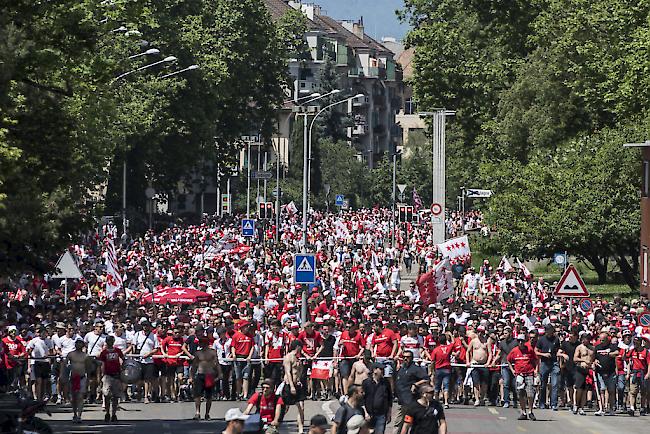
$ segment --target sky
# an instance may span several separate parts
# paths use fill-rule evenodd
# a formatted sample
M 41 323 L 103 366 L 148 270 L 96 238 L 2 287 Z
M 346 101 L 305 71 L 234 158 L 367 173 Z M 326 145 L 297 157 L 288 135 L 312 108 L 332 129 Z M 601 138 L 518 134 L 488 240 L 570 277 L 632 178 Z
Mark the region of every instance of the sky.
M 319 4 L 324 10 L 325 14 L 339 20 L 344 19 L 351 19 L 356 20 L 363 16 L 365 29 L 365 33 L 378 40 L 387 36 L 396 38 L 401 41 L 408 30 L 408 26 L 400 22 L 395 14 L 395 10 L 403 8 L 403 0 L 309 0 L 308 3 L 312 3 Z

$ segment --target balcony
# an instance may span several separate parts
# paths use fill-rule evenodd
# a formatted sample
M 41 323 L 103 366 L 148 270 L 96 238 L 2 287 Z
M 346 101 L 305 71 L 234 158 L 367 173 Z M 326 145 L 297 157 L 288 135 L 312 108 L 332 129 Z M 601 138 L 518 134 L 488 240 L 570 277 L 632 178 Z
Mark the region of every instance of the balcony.
M 309 94 L 318 91 L 318 87 L 314 81 L 306 80 L 299 80 L 298 83 L 298 92 L 301 94 Z
M 352 103 L 353 105 L 353 107 L 361 107 L 365 106 L 369 104 L 369 97 L 367 96 L 362 97 L 364 98 L 355 98 Z
M 367 77 L 372 78 L 378 78 L 379 76 L 379 67 L 369 67 L 367 68 L 368 74 L 367 72 Z
M 367 134 L 367 128 L 365 124 L 360 124 L 358 125 L 354 125 L 352 128 L 352 135 L 355 136 L 362 136 Z

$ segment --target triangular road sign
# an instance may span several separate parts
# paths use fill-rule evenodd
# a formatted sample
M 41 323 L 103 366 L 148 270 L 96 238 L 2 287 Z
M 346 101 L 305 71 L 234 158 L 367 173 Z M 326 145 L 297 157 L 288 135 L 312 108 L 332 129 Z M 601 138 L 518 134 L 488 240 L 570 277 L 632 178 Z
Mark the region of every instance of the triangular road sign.
M 297 271 L 302 272 L 312 272 L 314 271 L 307 258 L 303 258 L 302 262 L 300 264 L 297 269 Z
M 589 297 L 589 293 L 585 285 L 578 272 L 573 265 L 569 265 L 555 289 L 554 294 L 555 296 L 564 297 Z
M 60 279 L 78 279 L 83 277 L 83 276 L 78 267 L 75 260 L 70 252 L 66 251 L 59 259 L 55 268 L 55 273 L 50 277 Z

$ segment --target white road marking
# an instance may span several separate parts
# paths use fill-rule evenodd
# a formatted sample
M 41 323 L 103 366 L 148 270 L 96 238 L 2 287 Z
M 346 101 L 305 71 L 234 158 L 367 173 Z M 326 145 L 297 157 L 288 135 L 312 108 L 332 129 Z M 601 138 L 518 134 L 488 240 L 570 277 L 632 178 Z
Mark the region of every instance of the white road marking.
M 338 402 L 334 400 L 330 401 L 329 401 L 322 404 L 322 408 L 329 420 L 330 420 L 334 417 L 335 413 L 332 409 L 331 407 L 334 403 Z
M 488 411 L 493 414 L 496 415 L 498 415 L 499 414 L 497 410 L 496 409 L 492 407 L 488 407 Z

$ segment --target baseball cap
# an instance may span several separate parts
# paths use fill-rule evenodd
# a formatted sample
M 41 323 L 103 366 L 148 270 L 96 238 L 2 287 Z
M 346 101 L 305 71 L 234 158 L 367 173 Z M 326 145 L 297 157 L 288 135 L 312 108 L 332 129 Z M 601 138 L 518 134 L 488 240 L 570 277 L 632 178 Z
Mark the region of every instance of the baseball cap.
M 522 333 L 519 333 L 516 338 L 517 340 L 521 340 L 525 341 L 526 339 L 526 335 Z
M 299 324 L 296 322 L 292 322 L 290 325 L 291 330 L 292 329 L 297 328 L 299 328 Z
M 239 408 L 232 408 L 228 410 L 227 410 L 225 414 L 225 421 L 227 422 L 231 421 L 238 420 L 244 421 L 249 418 L 249 415 L 247 415 L 243 414 Z
M 347 425 L 347 430 L 348 434 L 358 434 L 361 429 L 366 423 L 365 418 L 361 415 L 357 415 L 359 414 L 353 416 L 348 420 Z

